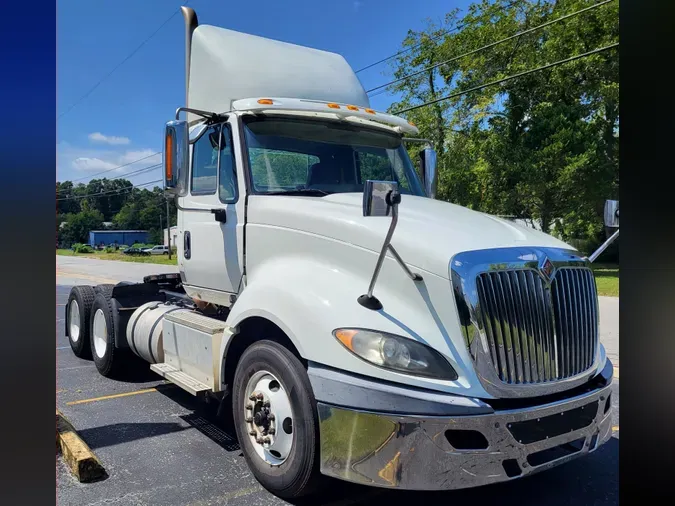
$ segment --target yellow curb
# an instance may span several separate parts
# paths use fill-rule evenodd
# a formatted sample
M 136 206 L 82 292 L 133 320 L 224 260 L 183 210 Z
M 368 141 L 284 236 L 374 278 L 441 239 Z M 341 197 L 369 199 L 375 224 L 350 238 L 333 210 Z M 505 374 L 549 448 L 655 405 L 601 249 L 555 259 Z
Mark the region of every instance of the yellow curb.
M 614 374 L 614 377 L 617 379 L 619 379 L 619 368 L 616 366 L 615 365 L 613 370 Z
M 75 405 L 88 403 L 93 402 L 124 397 L 153 392 L 158 390 L 154 387 L 146 389 L 109 395 L 99 397 L 67 402 L 66 405 Z
M 106 473 L 100 461 L 85 442 L 81 439 L 70 422 L 57 409 L 56 414 L 56 432 L 57 444 L 60 448 L 64 460 L 76 478 L 81 482 L 90 482 L 104 477 Z

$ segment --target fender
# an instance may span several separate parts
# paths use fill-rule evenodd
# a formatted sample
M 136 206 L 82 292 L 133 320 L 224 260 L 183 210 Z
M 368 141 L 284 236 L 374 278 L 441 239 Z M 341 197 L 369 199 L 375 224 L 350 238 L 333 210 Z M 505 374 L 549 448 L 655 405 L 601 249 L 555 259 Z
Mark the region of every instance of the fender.
M 452 300 L 448 280 L 427 272 L 421 272 L 424 279 L 420 282 L 412 282 L 390 255 L 385 259 L 377 288 L 377 294 L 384 304 L 383 310 L 375 311 L 363 308 L 356 300 L 367 288 L 367 273 L 376 260 L 376 253 L 358 248 L 349 247 L 343 249 L 359 256 L 359 261 L 344 257 L 339 268 L 307 255 L 286 255 L 269 257 L 249 275 L 247 285 L 232 308 L 227 321 L 228 325 L 235 328 L 247 318 L 254 316 L 266 318 L 283 330 L 304 359 L 354 373 L 418 387 L 470 396 L 491 397 L 483 390 L 476 376 L 453 311 L 436 311 L 431 300 Z M 359 358 L 343 347 L 332 334 L 335 328 L 350 326 L 384 331 L 410 338 L 430 346 L 444 355 L 460 377 L 454 381 L 431 379 L 399 373 L 377 367 Z M 223 343 L 221 353 L 224 358 L 229 343 Z

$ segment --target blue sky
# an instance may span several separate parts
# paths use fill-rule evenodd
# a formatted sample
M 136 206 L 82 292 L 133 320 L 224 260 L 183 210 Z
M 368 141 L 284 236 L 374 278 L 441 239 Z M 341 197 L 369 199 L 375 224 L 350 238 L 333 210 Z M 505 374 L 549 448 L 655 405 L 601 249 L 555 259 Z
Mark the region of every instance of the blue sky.
M 139 50 L 91 93 L 57 121 L 57 180 L 80 180 L 84 183 L 95 174 L 149 155 L 160 150 L 163 124 L 174 117 L 175 108 L 184 105 L 184 29 L 182 17 L 178 13 Z M 470 0 L 298 0 L 272 1 L 192 0 L 187 4 L 194 8 L 201 24 L 213 25 L 342 54 L 355 70 L 397 52 L 408 29 L 421 30 L 427 18 L 439 23 L 447 11 L 457 7 L 465 9 Z M 126 57 L 184 3 L 177 0 L 101 0 L 86 2 L 79 0 L 60 0 L 57 5 L 57 116 L 67 110 Z M 367 90 L 388 81 L 390 76 L 387 64 L 382 64 L 357 74 Z M 110 177 L 117 177 L 161 162 L 161 156 L 157 155 L 104 175 Z M 161 171 L 157 169 L 128 178 L 136 185 L 161 178 Z M 370 100 L 373 108 L 384 111 L 394 99 L 383 93 Z

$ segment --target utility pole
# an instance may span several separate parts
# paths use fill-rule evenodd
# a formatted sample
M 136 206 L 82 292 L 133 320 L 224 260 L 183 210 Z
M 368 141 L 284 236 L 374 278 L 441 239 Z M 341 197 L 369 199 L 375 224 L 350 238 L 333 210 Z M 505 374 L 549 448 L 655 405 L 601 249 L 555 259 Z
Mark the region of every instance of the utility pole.
M 170 213 L 169 200 L 167 197 L 166 201 L 167 223 L 167 243 L 169 251 L 168 252 L 168 256 L 170 260 L 172 259 L 171 240 L 170 227 L 171 229 L 170 222 L 171 222 L 170 217 Z

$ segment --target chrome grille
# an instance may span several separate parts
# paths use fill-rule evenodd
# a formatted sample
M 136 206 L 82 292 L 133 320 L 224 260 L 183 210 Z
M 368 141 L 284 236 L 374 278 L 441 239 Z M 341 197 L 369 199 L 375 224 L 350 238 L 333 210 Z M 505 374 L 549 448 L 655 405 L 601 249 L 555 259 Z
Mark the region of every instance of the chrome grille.
M 478 301 L 476 312 L 485 334 L 493 367 L 502 382 L 513 384 L 541 383 L 554 381 L 577 375 L 589 369 L 593 363 L 597 340 L 597 301 L 594 278 L 591 270 L 584 267 L 562 267 L 556 271 L 550 286 L 535 269 L 519 269 L 483 272 L 476 277 Z

